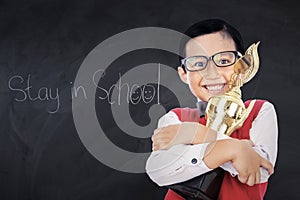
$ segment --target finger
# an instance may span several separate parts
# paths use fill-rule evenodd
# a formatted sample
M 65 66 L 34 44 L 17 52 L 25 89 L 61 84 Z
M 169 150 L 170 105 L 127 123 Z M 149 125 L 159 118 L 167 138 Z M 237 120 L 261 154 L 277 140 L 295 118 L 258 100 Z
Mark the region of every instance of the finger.
M 152 142 L 153 141 L 156 141 L 164 138 L 165 136 L 162 134 L 159 133 L 161 132 L 157 133 L 151 137 Z
M 260 182 L 260 177 L 261 179 L 260 173 L 256 173 L 256 179 L 255 184 L 259 184 Z
M 156 151 L 166 149 L 164 147 L 159 145 L 156 145 L 152 147 L 152 151 Z
M 153 142 L 153 146 L 155 146 L 156 150 L 168 149 L 169 147 L 169 142 L 168 140 L 158 139 L 160 140 L 156 140 Z
M 157 146 L 158 145 L 152 145 L 152 151 L 156 151 L 158 149 Z
M 152 147 L 153 151 L 161 150 L 164 149 L 165 145 L 163 145 L 160 143 L 161 144 L 157 144 L 153 145 L 153 149 Z
M 256 176 L 258 180 L 255 182 L 258 182 L 259 184 L 261 176 L 260 167 L 256 173 Z
M 250 186 L 253 186 L 255 182 L 255 173 L 254 175 L 250 175 L 247 180 L 246 184 Z
M 159 138 L 158 135 L 153 135 L 151 138 L 152 141 L 154 141 L 158 139 Z
M 163 128 L 155 129 L 154 132 L 153 136 L 155 137 L 160 136 L 162 136 L 166 134 L 164 133 L 168 133 L 165 128 L 164 126 Z
M 157 137 L 159 138 L 154 137 L 153 139 L 153 143 L 156 144 L 170 143 L 170 139 L 165 137 Z
M 168 145 L 164 144 L 161 144 L 156 146 L 156 150 L 167 150 L 168 149 Z
M 242 176 L 238 175 L 238 180 L 242 183 L 246 183 L 248 178 L 247 176 Z
M 158 134 L 163 132 L 163 128 L 158 128 L 154 130 L 154 136 Z
M 269 175 L 273 174 L 274 172 L 274 168 L 271 162 L 267 161 L 266 159 L 262 159 L 261 166 L 268 170 Z

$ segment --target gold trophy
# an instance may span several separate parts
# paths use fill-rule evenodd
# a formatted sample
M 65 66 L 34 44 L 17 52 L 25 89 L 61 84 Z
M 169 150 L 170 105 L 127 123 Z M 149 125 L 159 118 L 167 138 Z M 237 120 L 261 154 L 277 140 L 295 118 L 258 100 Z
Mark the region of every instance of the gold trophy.
M 251 101 L 251 102 L 246 110 L 244 103 L 241 98 L 241 92 L 240 87 L 242 86 L 253 78 L 257 72 L 259 67 L 259 63 L 258 48 L 259 42 L 258 42 L 251 45 L 247 50 L 245 54 L 237 60 L 234 66 L 234 72 L 231 76 L 231 79 L 229 83 L 229 89 L 225 94 L 221 95 L 217 95 L 210 98 L 205 112 L 205 116 L 207 121 L 206 126 L 218 132 L 218 134 L 225 134 L 229 136 L 235 130 L 241 127 L 251 111 L 254 105 L 255 100 Z

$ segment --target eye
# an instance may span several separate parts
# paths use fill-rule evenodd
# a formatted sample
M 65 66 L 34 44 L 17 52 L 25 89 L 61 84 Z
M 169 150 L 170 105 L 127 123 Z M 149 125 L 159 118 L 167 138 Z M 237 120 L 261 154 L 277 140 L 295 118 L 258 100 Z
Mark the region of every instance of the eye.
M 235 59 L 234 54 L 230 53 L 222 53 L 222 54 L 215 56 L 214 60 L 216 64 L 222 67 L 223 66 L 228 66 L 234 63 Z
M 204 67 L 204 62 L 195 62 L 194 66 L 199 67 Z
M 219 62 L 219 64 L 224 65 L 231 63 L 231 61 L 226 59 L 221 59 Z

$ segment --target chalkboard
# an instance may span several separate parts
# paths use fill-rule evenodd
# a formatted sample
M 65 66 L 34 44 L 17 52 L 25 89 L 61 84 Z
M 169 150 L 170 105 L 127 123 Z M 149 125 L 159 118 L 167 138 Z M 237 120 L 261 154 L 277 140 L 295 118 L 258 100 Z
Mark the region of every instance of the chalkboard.
M 94 50 L 110 38 L 132 30 L 148 30 L 149 27 L 182 32 L 193 23 L 206 18 L 222 18 L 235 26 L 242 32 L 246 46 L 261 40 L 259 50 L 261 62 L 257 76 L 243 87 L 243 99 L 256 98 L 267 99 L 274 104 L 277 112 L 279 125 L 279 151 L 274 175 L 270 178 L 266 199 L 299 199 L 300 195 L 298 191 L 299 175 L 298 161 L 300 157 L 299 137 L 297 124 L 299 120 L 296 114 L 299 113 L 300 65 L 300 34 L 299 13 L 295 2 L 288 1 L 265 0 L 258 2 L 230 0 L 221 2 L 192 0 L 188 1 L 173 0 L 161 1 L 116 0 L 106 1 L 91 0 L 87 1 L 72 0 L 24 1 L 0 1 L 0 122 L 0 199 L 52 199 L 132 199 L 163 199 L 166 188 L 157 186 L 140 168 L 146 163 L 138 160 L 118 161 L 119 156 L 109 149 L 105 149 L 103 140 L 84 135 L 78 124 L 96 119 L 107 139 L 114 145 L 127 152 L 144 155 L 151 151 L 151 134 L 158 118 L 171 109 L 182 105 L 195 106 L 196 101 L 187 91 L 187 86 L 180 82 L 175 70 L 179 63 L 176 53 L 157 48 L 143 48 L 128 51 L 115 58 L 108 66 L 98 66 L 85 81 L 94 84 L 94 90 L 76 83 L 78 72 L 88 61 Z M 91 103 L 94 116 L 85 110 L 80 110 L 74 115 L 74 108 Z M 138 71 L 142 75 L 125 78 L 137 65 L 148 71 Z M 135 124 L 135 135 L 129 135 L 125 130 L 129 123 Z M 101 147 L 105 150 L 95 156 L 90 149 Z M 136 171 L 131 171 L 125 166 L 138 162 Z M 98 159 L 104 153 L 112 166 Z M 150 83 L 141 84 L 141 79 L 154 78 Z M 106 48 L 114 48 L 121 52 L 117 42 Z M 92 148 L 85 147 L 84 139 L 88 139 Z M 93 132 L 92 127 L 86 127 L 86 133 Z M 169 88 L 179 88 L 176 93 Z M 126 107 L 126 114 L 122 109 Z

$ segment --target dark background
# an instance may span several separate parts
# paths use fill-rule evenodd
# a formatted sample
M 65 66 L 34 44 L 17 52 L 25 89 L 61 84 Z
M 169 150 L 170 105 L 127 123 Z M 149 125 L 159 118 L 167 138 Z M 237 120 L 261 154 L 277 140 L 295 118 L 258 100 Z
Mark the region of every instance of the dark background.
M 298 166 L 300 155 L 298 126 L 299 100 L 298 94 L 300 89 L 299 68 L 300 64 L 299 51 L 300 41 L 299 10 L 294 2 L 277 0 L 247 1 L 232 0 L 222 1 L 179 0 L 165 1 L 118 1 L 114 0 L 104 1 L 55 0 L 41 1 L 8 1 L 0 1 L 0 152 L 0 199 L 73 199 L 162 199 L 166 190 L 155 185 L 146 174 L 133 174 L 116 171 L 102 164 L 89 154 L 81 142 L 76 132 L 72 116 L 70 91 L 71 83 L 74 79 L 77 71 L 86 55 L 101 42 L 113 35 L 129 29 L 150 26 L 170 28 L 182 32 L 194 22 L 207 18 L 221 18 L 238 27 L 244 38 L 246 46 L 261 40 L 260 51 L 261 65 L 258 73 L 252 81 L 243 87 L 244 98 L 256 98 L 269 99 L 276 107 L 279 124 L 279 152 L 274 174 L 270 179 L 266 199 L 299 199 L 300 168 Z M 33 94 L 41 87 L 60 88 L 61 108 L 54 115 L 46 112 L 56 107 L 49 101 L 28 101 L 18 102 L 14 98 L 21 98 L 19 93 L 8 88 L 9 79 L 17 75 L 26 79 L 30 74 Z M 133 151 L 150 152 L 150 139 L 132 139 L 127 141 L 123 133 L 115 126 L 108 111 L 108 104 L 98 105 L 98 113 L 107 114 L 102 123 L 114 142 Z M 176 59 L 170 60 L 172 56 L 159 56 L 159 52 L 145 51 L 125 60 L 124 66 L 110 69 L 110 85 L 116 82 L 117 72 L 124 72 L 135 65 L 151 62 L 159 62 L 176 65 Z M 139 124 L 146 125 L 148 119 L 144 111 L 150 106 L 137 105 L 136 109 L 132 109 L 133 117 Z M 169 109 L 178 105 L 177 99 L 170 94 L 162 97 L 165 108 Z M 16 87 L 27 87 L 23 84 L 16 82 Z M 140 108 L 142 112 L 137 112 Z

